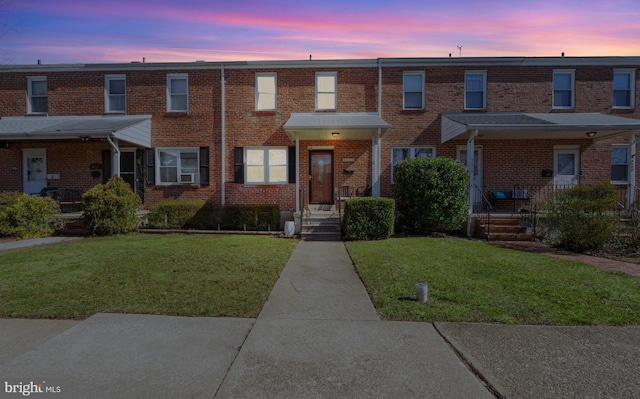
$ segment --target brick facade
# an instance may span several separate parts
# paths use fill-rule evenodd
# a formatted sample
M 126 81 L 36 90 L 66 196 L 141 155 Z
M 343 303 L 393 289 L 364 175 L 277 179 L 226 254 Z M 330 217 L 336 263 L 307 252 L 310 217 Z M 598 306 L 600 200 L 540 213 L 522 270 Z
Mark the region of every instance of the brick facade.
M 441 143 L 442 113 L 465 111 L 465 71 L 483 71 L 486 75 L 486 112 L 525 112 L 529 113 L 592 112 L 636 119 L 640 92 L 637 72 L 634 84 L 634 105 L 629 109 L 612 108 L 614 69 L 638 69 L 638 58 L 563 58 L 526 60 L 494 58 L 460 60 L 438 59 L 232 63 L 228 64 L 204 63 L 4 66 L 0 68 L 0 117 L 27 115 L 27 78 L 37 76 L 46 76 L 48 116 L 105 115 L 105 75 L 126 75 L 126 115 L 151 115 L 151 148 L 209 147 L 209 185 L 175 185 L 145 184 L 145 206 L 150 208 L 165 198 L 199 198 L 216 204 L 227 203 L 279 203 L 282 210 L 295 210 L 296 184 L 256 184 L 234 183 L 234 148 L 240 147 L 296 146 L 283 127 L 293 113 L 315 113 L 315 76 L 317 72 L 334 72 L 337 76 L 337 108 L 334 112 L 344 113 L 361 112 L 380 113 L 381 118 L 392 126 L 382 135 L 380 150 L 380 194 L 392 197 L 391 170 L 392 148 L 414 146 L 433 147 L 437 156 L 456 157 L 457 147 L 466 145 L 466 141 L 456 140 Z M 542 172 L 553 168 L 553 146 L 576 145 L 580 148 L 580 183 L 594 183 L 610 180 L 611 143 L 625 144 L 628 135 L 605 141 L 532 139 L 492 140 L 479 137 L 475 143 L 483 152 L 482 174 L 484 186 L 506 189 L 515 185 L 542 187 L 550 185 L 553 179 Z M 60 179 L 49 181 L 49 185 L 85 191 L 103 179 L 91 174 L 90 165 L 102 162 L 102 152 L 112 148 L 105 140 L 93 139 L 87 142 L 72 140 L 32 140 L 10 141 L 10 149 L 0 149 L 0 191 L 22 190 L 22 149 L 45 148 L 47 156 L 47 173 L 60 173 Z M 299 148 L 299 176 L 301 195 L 308 201 L 309 152 L 314 148 L 332 149 L 334 159 L 333 188 L 345 185 L 360 193 L 373 184 L 372 165 L 374 158 L 371 140 L 354 140 L 345 135 L 335 140 L 301 140 Z M 573 70 L 575 78 L 575 108 L 566 112 L 553 109 L 553 72 L 557 69 Z M 188 113 L 167 112 L 167 77 L 169 73 L 188 74 Z M 277 109 L 273 111 L 256 111 L 256 73 L 277 73 Z M 424 73 L 424 110 L 403 110 L 403 72 Z M 224 72 L 224 126 L 222 86 Z M 133 147 L 124 141 L 120 147 Z M 379 91 L 379 70 L 382 87 Z

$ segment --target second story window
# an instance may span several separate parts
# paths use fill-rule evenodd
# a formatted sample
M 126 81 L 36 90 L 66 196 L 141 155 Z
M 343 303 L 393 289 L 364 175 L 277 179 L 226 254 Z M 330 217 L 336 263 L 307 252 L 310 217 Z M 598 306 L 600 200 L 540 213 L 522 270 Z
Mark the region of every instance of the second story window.
M 188 74 L 167 74 L 167 112 L 188 112 Z
M 574 70 L 555 70 L 553 73 L 553 108 L 562 109 L 571 109 L 575 108 L 574 99 Z
M 465 73 L 465 109 L 475 109 L 482 110 L 486 109 L 486 72 L 480 71 L 471 71 Z
M 403 109 L 408 110 L 420 110 L 424 109 L 424 72 L 405 72 L 403 75 Z
M 276 74 L 273 73 L 256 74 L 256 111 L 271 111 L 276 110 L 276 97 L 277 91 Z
M 613 79 L 613 108 L 634 108 L 634 96 L 635 70 L 614 70 Z
M 336 110 L 337 106 L 337 73 L 333 72 L 318 72 L 316 75 L 316 110 Z
M 126 112 L 126 86 L 125 75 L 105 75 L 105 111 L 108 113 L 122 113 Z
M 48 111 L 48 102 L 47 77 L 30 77 L 28 80 L 28 114 L 46 114 Z

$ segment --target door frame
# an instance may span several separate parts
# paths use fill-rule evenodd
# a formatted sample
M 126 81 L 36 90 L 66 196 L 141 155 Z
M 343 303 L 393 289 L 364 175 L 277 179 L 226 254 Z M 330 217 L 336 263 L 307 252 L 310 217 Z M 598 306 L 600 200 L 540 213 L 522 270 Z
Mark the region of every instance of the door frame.
M 476 206 L 476 204 L 482 203 L 483 177 L 483 146 L 479 145 L 474 145 L 474 154 L 477 150 L 478 154 L 477 158 L 474 156 L 474 163 L 477 168 L 478 173 L 476 177 L 475 173 L 474 169 L 474 179 L 469 181 L 470 195 L 470 203 L 474 204 L 474 209 Z M 462 151 L 467 151 L 467 145 L 458 145 L 456 148 L 456 160 L 462 163 L 460 155 Z M 480 192 L 477 192 L 477 190 L 470 190 L 474 186 L 478 186 Z M 466 157 L 463 164 L 466 166 Z M 480 184 L 476 184 L 477 181 Z
M 554 191 L 558 187 L 567 188 L 567 187 L 580 184 L 580 145 L 557 145 L 553 147 L 553 183 Z M 557 163 L 558 159 L 558 155 L 564 153 L 570 153 L 575 155 L 574 162 L 574 174 L 575 180 L 572 185 L 563 184 L 561 185 L 557 184 L 556 178 L 558 175 Z
M 309 195 L 309 204 L 329 205 L 335 203 L 334 195 L 335 173 L 334 163 L 335 159 L 334 148 L 315 148 L 309 150 L 308 165 L 308 172 L 309 179 L 308 183 Z M 326 203 L 316 202 L 311 201 L 313 195 L 312 168 L 312 156 L 314 152 L 317 153 L 329 153 L 331 157 L 331 196 L 330 194 L 331 201 Z
M 122 153 L 133 153 L 133 179 L 134 187 L 132 187 L 132 191 L 136 193 L 138 192 L 137 171 L 138 170 L 137 163 L 137 152 L 135 147 L 127 147 L 125 148 L 120 148 L 120 155 L 119 159 L 120 163 L 119 169 L 120 173 L 120 177 L 122 177 L 122 164 L 123 160 Z
M 22 163 L 23 169 L 22 178 L 23 188 L 23 192 L 27 194 L 32 194 L 36 193 L 41 190 L 36 190 L 34 193 L 32 189 L 27 189 L 28 181 L 28 172 L 27 157 L 40 157 L 44 158 L 44 186 L 43 188 L 48 186 L 47 164 L 47 160 L 46 149 L 42 148 L 27 148 L 22 150 Z

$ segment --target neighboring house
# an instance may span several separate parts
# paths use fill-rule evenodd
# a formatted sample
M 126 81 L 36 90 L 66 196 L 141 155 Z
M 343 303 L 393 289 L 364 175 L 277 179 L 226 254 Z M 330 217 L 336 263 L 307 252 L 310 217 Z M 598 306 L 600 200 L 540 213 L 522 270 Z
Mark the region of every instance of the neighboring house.
M 472 166 L 471 201 L 477 210 L 483 206 L 483 196 L 490 190 L 524 189 L 532 197 L 559 186 L 610 181 L 620 187 L 623 202 L 634 202 L 639 177 L 635 173 L 636 134 L 640 129 L 637 111 L 639 57 L 539 57 L 530 58 L 445 58 L 283 61 L 268 62 L 29 65 L 0 65 L 0 191 L 16 190 L 34 194 L 47 185 L 83 191 L 119 173 L 143 199 L 148 209 L 167 197 L 198 198 L 220 205 L 226 203 L 279 203 L 281 210 L 300 211 L 310 204 L 334 204 L 338 187 L 348 186 L 352 195 L 371 192 L 375 196 L 393 196 L 393 165 L 405 158 L 447 156 Z

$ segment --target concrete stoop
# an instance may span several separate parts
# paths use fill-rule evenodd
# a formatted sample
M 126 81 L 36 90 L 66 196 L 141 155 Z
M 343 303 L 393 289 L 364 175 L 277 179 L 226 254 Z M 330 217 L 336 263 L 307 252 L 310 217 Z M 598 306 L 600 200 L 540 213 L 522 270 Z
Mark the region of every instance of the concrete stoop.
M 476 220 L 476 235 L 481 238 L 498 241 L 532 241 L 533 235 L 528 232 L 527 226 L 521 225 L 521 219 L 517 218 L 493 218 L 489 221 L 480 219 Z
M 311 207 L 304 212 L 302 217 L 301 236 L 302 239 L 308 241 L 341 241 L 341 221 L 340 216 L 335 207 L 321 210 L 313 207 Z

